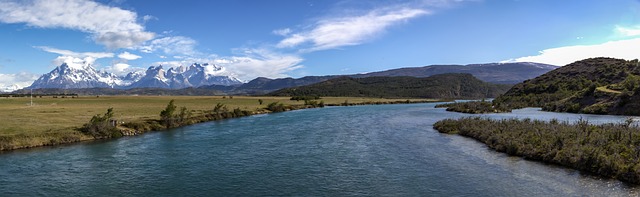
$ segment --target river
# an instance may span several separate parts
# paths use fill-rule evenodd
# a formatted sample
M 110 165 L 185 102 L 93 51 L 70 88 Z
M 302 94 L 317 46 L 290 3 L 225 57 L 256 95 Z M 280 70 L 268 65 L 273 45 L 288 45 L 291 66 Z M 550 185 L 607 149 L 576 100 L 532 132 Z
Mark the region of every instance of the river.
M 254 116 L 199 124 L 170 130 L 114 140 L 5 152 L 0 155 L 0 196 L 7 196 L 402 196 L 638 196 L 640 187 L 630 186 L 615 180 L 603 179 L 561 167 L 529 161 L 495 152 L 475 140 L 455 135 L 440 134 L 432 128 L 433 123 L 444 118 L 455 118 L 469 115 L 433 108 L 433 104 L 418 104 L 339 107 L 302 110 Z M 542 112 L 537 109 L 529 108 L 506 114 L 480 115 L 495 118 L 527 118 L 547 120 L 553 118 L 563 121 L 572 121 L 582 118 L 594 123 L 623 122 L 627 117 Z

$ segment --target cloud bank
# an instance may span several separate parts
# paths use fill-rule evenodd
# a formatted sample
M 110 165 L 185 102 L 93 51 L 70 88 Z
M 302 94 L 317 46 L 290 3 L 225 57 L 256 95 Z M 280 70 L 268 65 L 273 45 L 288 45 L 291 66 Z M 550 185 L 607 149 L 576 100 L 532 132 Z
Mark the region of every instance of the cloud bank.
M 24 72 L 20 72 L 22 73 L 10 74 L 1 74 L 0 72 L 0 92 L 8 92 L 16 90 L 25 87 L 29 86 L 36 80 L 37 80 L 40 75 Z
M 91 1 L 81 0 L 4 0 L 0 2 L 0 22 L 5 23 L 24 23 L 28 26 L 42 28 L 63 28 L 82 31 L 91 34 L 91 38 L 98 43 L 103 45 L 110 49 L 124 48 L 135 46 L 153 38 L 155 34 L 151 32 L 147 32 L 141 24 L 137 23 L 137 13 L 130 11 L 121 9 L 117 7 L 111 7 Z
M 540 51 L 538 55 L 516 58 L 504 61 L 502 62 L 532 62 L 543 63 L 562 66 L 584 59 L 596 57 L 607 57 L 625 59 L 629 60 L 634 59 L 640 59 L 640 38 L 612 41 L 600 44 L 592 45 L 583 45 L 569 46 L 547 49 Z

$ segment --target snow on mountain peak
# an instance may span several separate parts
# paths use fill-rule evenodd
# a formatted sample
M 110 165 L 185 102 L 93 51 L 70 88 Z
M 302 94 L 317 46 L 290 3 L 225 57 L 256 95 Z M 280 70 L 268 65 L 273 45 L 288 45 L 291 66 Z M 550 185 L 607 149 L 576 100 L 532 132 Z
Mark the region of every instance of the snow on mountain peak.
M 211 64 L 199 64 L 195 63 L 189 66 L 172 67 L 165 71 L 162 65 L 155 66 L 151 66 L 145 71 L 132 72 L 124 76 L 120 76 L 104 71 L 98 71 L 89 64 L 90 61 L 85 61 L 81 64 L 74 62 L 65 62 L 50 72 L 41 76 L 29 88 L 90 88 L 99 87 L 122 88 L 152 87 L 165 88 L 177 88 L 196 87 L 206 85 L 231 85 L 240 84 L 243 82 L 234 77 L 221 75 L 226 73 L 224 68 Z
M 222 73 L 224 73 L 225 70 L 224 67 L 221 67 L 214 64 L 204 64 L 204 72 L 209 75 L 218 75 Z

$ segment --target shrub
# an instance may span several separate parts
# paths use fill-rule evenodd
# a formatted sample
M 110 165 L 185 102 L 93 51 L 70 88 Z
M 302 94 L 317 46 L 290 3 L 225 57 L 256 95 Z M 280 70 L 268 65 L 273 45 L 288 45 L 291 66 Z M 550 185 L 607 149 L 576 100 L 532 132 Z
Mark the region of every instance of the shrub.
M 285 106 L 284 105 L 284 104 L 278 102 L 274 102 L 269 104 L 268 105 L 266 109 L 273 112 L 281 112 L 286 110 Z
M 161 124 L 167 128 L 170 128 L 177 127 L 186 123 L 191 117 L 192 113 L 185 107 L 181 107 L 179 114 L 175 114 L 177 107 L 178 106 L 174 105 L 174 100 L 171 100 L 167 106 L 160 114 L 161 120 Z
M 113 108 L 109 108 L 105 114 L 103 115 L 98 114 L 93 116 L 89 123 L 84 124 L 82 128 L 80 129 L 83 133 L 88 134 L 92 136 L 97 139 L 119 137 L 123 135 L 120 132 L 116 127 L 116 121 L 112 120 L 113 114 Z

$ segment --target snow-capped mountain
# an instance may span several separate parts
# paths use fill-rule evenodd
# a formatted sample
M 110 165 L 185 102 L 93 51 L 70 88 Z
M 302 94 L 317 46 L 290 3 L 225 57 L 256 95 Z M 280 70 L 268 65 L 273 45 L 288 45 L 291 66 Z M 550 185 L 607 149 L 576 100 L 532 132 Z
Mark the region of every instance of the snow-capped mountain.
M 121 85 L 122 81 L 119 77 L 113 74 L 105 72 L 99 72 L 89 64 L 79 65 L 63 63 L 63 64 L 57 67 L 49 73 L 43 75 L 35 81 L 30 87 L 35 89 L 40 88 L 61 88 L 65 89 L 74 88 L 112 87 L 117 87 Z
M 96 87 L 103 88 L 141 88 L 145 87 L 166 88 L 176 88 L 196 87 L 206 85 L 232 85 L 241 84 L 242 81 L 234 77 L 221 75 L 226 73 L 224 68 L 210 64 L 199 64 L 195 63 L 187 67 L 181 66 L 164 71 L 162 65 L 149 67 L 146 72 L 133 72 L 129 73 L 125 76 L 118 76 L 111 73 L 98 71 L 89 64 L 70 64 L 64 63 L 50 72 L 43 75 L 32 84 L 29 88 L 61 88 L 65 89 L 76 88 L 92 88 Z
M 130 88 L 145 87 L 172 88 L 177 89 L 175 88 L 197 87 L 207 85 L 231 85 L 242 84 L 242 81 L 232 76 L 225 76 L 226 72 L 223 67 L 207 63 L 203 64 L 195 63 L 187 67 L 183 66 L 168 69 L 166 72 L 162 66 L 152 66 L 148 68 L 145 74 L 142 78 L 131 85 Z
M 11 84 L 13 85 L 1 86 L 0 87 L 0 92 L 11 92 L 17 90 L 21 89 L 20 88 L 17 84 Z

